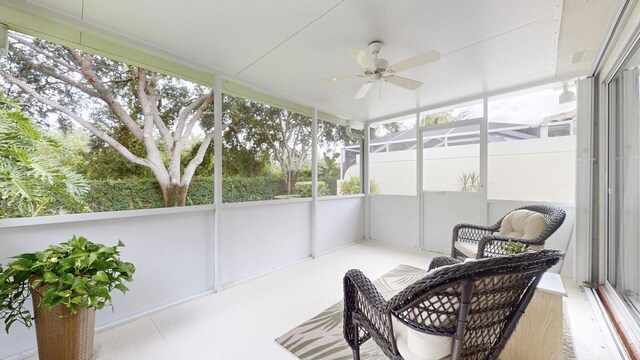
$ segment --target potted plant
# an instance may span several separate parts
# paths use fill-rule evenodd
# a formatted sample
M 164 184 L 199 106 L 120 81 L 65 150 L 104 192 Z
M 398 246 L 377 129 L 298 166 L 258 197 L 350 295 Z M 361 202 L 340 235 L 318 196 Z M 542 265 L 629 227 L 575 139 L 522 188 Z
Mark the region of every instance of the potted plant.
M 519 242 L 509 240 L 506 245 L 505 251 L 507 254 L 512 255 L 523 253 L 528 251 L 529 250 L 526 244 Z
M 39 356 L 41 360 L 53 359 L 78 360 L 91 359 L 93 355 L 93 339 L 95 323 L 95 311 L 111 305 L 111 292 L 116 289 L 124 293 L 129 290 L 124 283 L 132 281 L 135 268 L 133 264 L 121 261 L 119 248 L 125 246 L 120 240 L 116 246 L 108 247 L 104 245 L 92 243 L 85 238 L 74 236 L 69 241 L 48 247 L 42 251 L 22 254 L 14 257 L 12 262 L 5 266 L 0 266 L 0 317 L 4 319 L 5 331 L 9 331 L 10 327 L 17 322 L 30 327 L 35 319 Z M 32 295 L 34 315 L 27 309 L 27 298 Z

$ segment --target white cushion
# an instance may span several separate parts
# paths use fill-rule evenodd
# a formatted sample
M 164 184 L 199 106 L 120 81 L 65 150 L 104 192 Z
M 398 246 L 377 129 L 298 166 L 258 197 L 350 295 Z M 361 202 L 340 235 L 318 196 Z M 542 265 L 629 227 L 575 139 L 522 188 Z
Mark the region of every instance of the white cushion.
M 470 258 L 474 258 L 474 260 L 477 256 L 479 242 L 468 242 L 456 241 L 454 245 L 457 250 L 461 252 L 466 256 Z
M 451 354 L 453 337 L 451 337 L 428 334 L 417 331 L 407 326 L 394 316 L 392 315 L 392 323 L 394 335 L 399 352 L 405 360 L 439 360 L 447 357 Z M 460 266 L 460 262 L 455 264 L 445 265 L 428 271 L 424 276 L 456 266 Z
M 392 320 L 394 335 L 399 352 L 405 360 L 438 360 L 446 357 L 451 354 L 453 337 L 441 336 L 423 333 L 410 328 L 404 324 L 393 315 Z
M 539 236 L 547 228 L 547 224 L 542 214 L 532 211 L 522 209 L 513 211 L 504 217 L 500 229 L 500 235 L 508 237 L 524 239 L 533 239 Z

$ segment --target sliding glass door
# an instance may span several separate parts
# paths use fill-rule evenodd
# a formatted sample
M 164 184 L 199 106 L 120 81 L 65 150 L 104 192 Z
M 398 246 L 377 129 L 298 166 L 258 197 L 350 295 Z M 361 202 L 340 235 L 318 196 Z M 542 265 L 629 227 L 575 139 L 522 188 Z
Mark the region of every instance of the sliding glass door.
M 609 178 L 608 215 L 609 229 L 607 249 L 607 280 L 636 319 L 640 320 L 640 171 L 640 74 L 637 58 L 624 67 L 609 85 L 610 112 L 609 121 Z

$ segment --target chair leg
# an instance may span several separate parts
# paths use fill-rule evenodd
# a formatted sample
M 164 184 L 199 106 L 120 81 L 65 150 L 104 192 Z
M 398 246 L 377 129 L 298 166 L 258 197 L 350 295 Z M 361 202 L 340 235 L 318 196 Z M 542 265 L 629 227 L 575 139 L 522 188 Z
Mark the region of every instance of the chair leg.
M 356 323 L 354 322 L 352 326 L 353 335 L 356 343 L 356 346 L 354 350 L 353 348 L 353 359 L 356 360 L 360 360 L 360 354 L 359 337 L 358 327 Z
M 360 360 L 360 356 L 359 347 L 355 350 L 353 350 L 353 359 L 356 360 Z

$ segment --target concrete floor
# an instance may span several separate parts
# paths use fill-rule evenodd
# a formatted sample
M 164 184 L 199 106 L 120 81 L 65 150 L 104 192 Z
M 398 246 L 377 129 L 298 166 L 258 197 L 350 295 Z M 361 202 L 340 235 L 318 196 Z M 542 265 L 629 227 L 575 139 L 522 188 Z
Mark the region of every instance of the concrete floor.
M 342 276 L 348 269 L 359 268 L 373 280 L 401 263 L 425 268 L 431 258 L 440 254 L 390 246 L 369 242 L 361 242 L 311 260 L 302 262 L 235 286 L 219 293 L 201 297 L 102 332 L 96 335 L 97 360 L 130 360 L 222 359 L 226 360 L 243 359 L 296 359 L 290 354 L 273 340 L 342 298 Z M 575 285 L 571 279 L 565 279 L 568 295 L 567 310 L 574 336 L 574 342 L 578 359 L 611 359 L 603 339 L 605 334 L 598 328 L 592 308 L 582 288 Z

